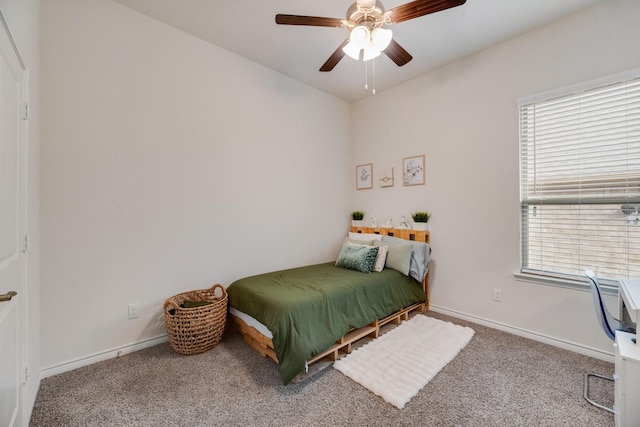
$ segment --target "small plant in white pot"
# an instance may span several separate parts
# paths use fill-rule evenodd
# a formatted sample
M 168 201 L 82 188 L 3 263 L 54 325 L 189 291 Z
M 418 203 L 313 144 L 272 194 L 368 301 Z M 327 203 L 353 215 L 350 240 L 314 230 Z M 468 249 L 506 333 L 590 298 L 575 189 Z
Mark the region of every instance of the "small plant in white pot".
M 362 227 L 363 225 L 364 212 L 358 211 L 354 211 L 351 213 L 352 219 L 352 227 Z
M 413 227 L 414 230 L 428 230 L 428 222 L 431 216 L 429 212 L 424 211 L 415 212 L 411 214 L 414 222 Z

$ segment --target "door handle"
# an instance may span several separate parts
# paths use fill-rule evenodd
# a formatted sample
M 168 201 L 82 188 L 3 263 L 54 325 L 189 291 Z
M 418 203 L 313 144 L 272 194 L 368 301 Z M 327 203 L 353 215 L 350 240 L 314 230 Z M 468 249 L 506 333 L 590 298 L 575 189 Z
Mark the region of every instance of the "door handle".
M 0 295 L 0 302 L 9 301 L 15 296 L 17 295 L 17 292 L 13 291 L 9 291 L 8 293 Z

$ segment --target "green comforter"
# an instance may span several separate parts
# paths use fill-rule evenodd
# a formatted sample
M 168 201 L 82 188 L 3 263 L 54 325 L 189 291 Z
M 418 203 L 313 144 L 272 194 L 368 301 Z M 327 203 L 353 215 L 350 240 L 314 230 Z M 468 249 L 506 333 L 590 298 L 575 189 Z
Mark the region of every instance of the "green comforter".
M 332 263 L 320 264 L 268 273 L 240 279 L 231 284 L 227 289 L 230 306 L 251 316 L 263 324 L 272 332 L 274 348 L 279 361 L 278 369 L 284 384 L 288 383 L 305 368 L 306 360 L 329 347 L 353 328 L 359 328 L 412 304 L 426 301 L 420 282 L 391 269 L 368 274 L 337 267 Z

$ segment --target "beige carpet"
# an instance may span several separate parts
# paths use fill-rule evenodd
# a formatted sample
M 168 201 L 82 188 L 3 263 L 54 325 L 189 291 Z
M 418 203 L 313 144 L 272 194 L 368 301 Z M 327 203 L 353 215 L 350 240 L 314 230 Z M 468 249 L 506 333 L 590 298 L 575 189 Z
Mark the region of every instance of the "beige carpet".
M 614 368 L 612 364 L 486 327 L 430 312 L 428 316 L 473 328 L 475 335 L 465 348 L 424 387 L 403 410 L 399 410 L 334 369 L 327 369 L 301 383 L 284 386 L 273 361 L 262 357 L 245 343 L 239 334 L 229 330 L 215 349 L 199 355 L 185 356 L 175 354 L 167 343 L 44 379 L 41 384 L 31 421 L 32 427 L 155 426 L 396 426 L 471 426 L 476 427 L 529 426 L 612 427 L 614 415 L 589 405 L 582 396 L 584 372 L 596 372 L 611 375 Z M 604 381 L 593 381 L 593 396 L 608 405 L 613 403 L 613 385 Z
M 399 409 L 403 409 L 406 404 L 443 368 L 465 347 L 474 334 L 473 329 L 425 316 L 415 316 L 389 332 L 363 346 L 334 363 L 334 368 Z

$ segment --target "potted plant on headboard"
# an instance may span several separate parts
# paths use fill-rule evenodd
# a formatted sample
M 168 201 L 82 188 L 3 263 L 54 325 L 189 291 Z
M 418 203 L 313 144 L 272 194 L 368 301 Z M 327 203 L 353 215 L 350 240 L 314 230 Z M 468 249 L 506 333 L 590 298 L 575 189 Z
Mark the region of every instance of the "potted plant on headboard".
M 355 227 L 362 227 L 363 224 L 364 212 L 358 211 L 354 211 L 351 213 L 352 219 L 352 226 Z
M 413 228 L 415 230 L 427 230 L 428 226 L 428 222 L 431 216 L 430 212 L 423 211 L 419 211 L 411 214 L 414 221 Z

